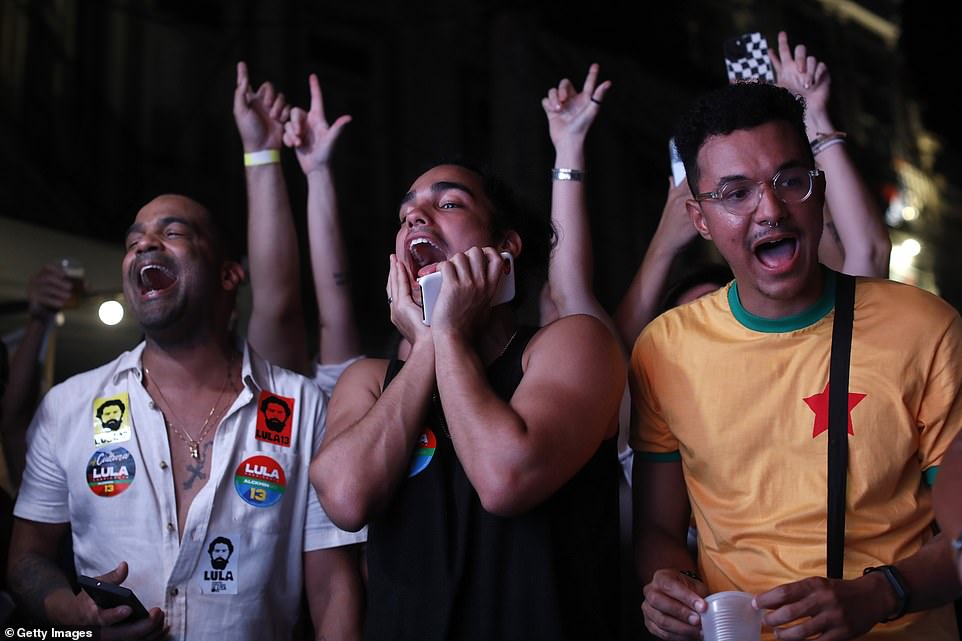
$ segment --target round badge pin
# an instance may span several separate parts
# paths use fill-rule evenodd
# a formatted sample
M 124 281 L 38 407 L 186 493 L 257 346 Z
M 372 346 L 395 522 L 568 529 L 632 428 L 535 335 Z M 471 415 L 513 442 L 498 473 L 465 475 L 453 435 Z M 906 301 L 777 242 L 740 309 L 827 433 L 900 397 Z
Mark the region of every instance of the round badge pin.
M 239 496 L 247 503 L 255 507 L 268 507 L 273 505 L 281 499 L 286 489 L 286 477 L 282 466 L 272 458 L 264 455 L 256 455 L 243 460 L 235 471 L 234 486 Z
M 129 488 L 136 475 L 136 464 L 133 455 L 123 447 L 97 449 L 89 459 L 86 469 L 86 478 L 88 486 L 92 492 L 99 496 L 106 497 L 112 497 L 122 493 Z
M 432 460 L 436 450 L 437 443 L 435 435 L 431 429 L 426 427 L 420 436 L 412 454 L 408 475 L 409 478 L 414 477 L 425 469 Z

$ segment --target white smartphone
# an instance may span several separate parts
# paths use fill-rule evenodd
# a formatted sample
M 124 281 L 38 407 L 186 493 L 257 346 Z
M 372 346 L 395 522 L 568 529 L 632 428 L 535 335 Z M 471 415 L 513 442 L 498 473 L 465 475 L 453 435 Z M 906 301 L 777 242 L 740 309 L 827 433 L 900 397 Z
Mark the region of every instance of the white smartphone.
M 673 179 L 676 186 L 682 183 L 686 178 L 686 171 L 676 145 L 674 137 L 669 140 L 669 156 Z
M 723 46 L 726 68 L 730 83 L 745 82 L 755 82 L 775 83 L 774 70 L 768 54 L 768 46 L 766 38 L 759 32 L 751 32 L 726 39 Z
M 430 327 L 434 308 L 442 283 L 442 273 L 438 271 L 416 279 L 421 290 L 422 310 L 422 322 Z M 508 302 L 515 297 L 515 280 L 513 260 L 513 255 L 508 252 L 501 252 L 501 256 L 508 262 L 509 271 L 501 277 L 498 289 L 492 301 L 492 306 Z

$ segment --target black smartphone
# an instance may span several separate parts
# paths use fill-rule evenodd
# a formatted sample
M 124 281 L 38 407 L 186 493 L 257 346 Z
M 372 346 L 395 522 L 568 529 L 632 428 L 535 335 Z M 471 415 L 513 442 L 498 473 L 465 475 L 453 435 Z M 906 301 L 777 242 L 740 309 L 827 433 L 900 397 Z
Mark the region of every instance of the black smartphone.
M 132 610 L 132 615 L 126 620 L 130 621 L 149 617 L 148 611 L 130 589 L 87 576 L 81 574 L 77 579 L 80 586 L 100 608 L 111 608 L 123 605 L 129 606 Z
M 775 82 L 773 66 L 769 57 L 767 39 L 759 32 L 751 32 L 726 39 L 723 46 L 726 68 L 730 83 L 753 81 L 771 83 Z

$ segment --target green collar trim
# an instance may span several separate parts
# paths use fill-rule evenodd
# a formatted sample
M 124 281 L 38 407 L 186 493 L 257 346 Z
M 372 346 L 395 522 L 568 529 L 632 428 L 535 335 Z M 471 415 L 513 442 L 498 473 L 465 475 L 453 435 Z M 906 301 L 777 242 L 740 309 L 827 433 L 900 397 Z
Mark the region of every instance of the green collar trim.
M 751 330 L 766 333 L 783 333 L 798 330 L 812 325 L 827 315 L 834 307 L 836 284 L 836 273 L 832 270 L 823 268 L 824 282 L 822 294 L 817 302 L 807 310 L 788 317 L 777 319 L 764 318 L 753 314 L 744 309 L 740 302 L 736 280 L 728 290 L 728 301 L 732 314 L 739 323 Z

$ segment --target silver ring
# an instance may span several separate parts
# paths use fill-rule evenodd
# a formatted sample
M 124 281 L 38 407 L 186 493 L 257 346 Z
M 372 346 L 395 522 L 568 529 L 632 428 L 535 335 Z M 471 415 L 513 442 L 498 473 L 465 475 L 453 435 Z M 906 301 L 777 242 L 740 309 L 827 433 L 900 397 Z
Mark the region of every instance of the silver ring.
M 393 303 L 393 298 L 389 296 L 387 300 L 387 301 L 389 304 Z

